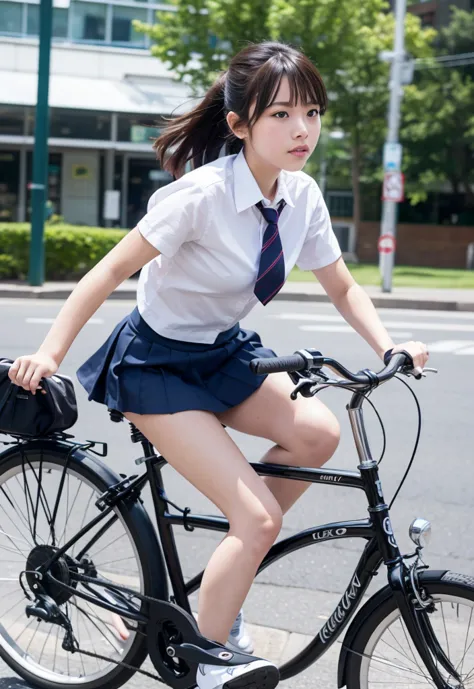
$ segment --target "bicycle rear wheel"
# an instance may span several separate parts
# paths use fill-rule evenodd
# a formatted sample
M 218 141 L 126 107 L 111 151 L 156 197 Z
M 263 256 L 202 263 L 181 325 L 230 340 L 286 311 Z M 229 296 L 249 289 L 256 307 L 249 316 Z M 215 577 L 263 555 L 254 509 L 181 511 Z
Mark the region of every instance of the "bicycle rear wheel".
M 11 668 L 30 683 L 49 689 L 64 689 L 80 685 L 86 689 L 113 689 L 127 681 L 134 671 L 117 665 L 113 660 L 139 667 L 147 656 L 146 637 L 135 622 L 126 623 L 120 618 L 56 586 L 49 585 L 47 592 L 69 619 L 80 648 L 103 656 L 111 660 L 100 660 L 78 652 L 73 654 L 62 648 L 64 628 L 48 622 L 26 617 L 25 610 L 29 602 L 20 583 L 20 572 L 35 568 L 100 512 L 94 502 L 108 487 L 120 479 L 92 456 L 80 451 L 66 459 L 71 446 L 46 442 L 43 446 L 37 443 L 25 444 L 4 453 L 0 459 L 0 555 L 2 563 L 2 574 L 0 580 L 0 655 Z M 147 595 L 153 595 L 151 585 L 152 575 L 149 556 L 155 545 L 143 520 L 144 510 L 138 502 L 117 503 L 109 515 L 78 541 L 52 571 L 54 576 L 80 591 L 84 585 L 73 580 L 78 568 L 73 559 L 90 544 L 78 560 L 88 561 L 87 572 Z M 23 575 L 23 582 L 30 596 L 34 597 L 30 579 L 27 585 L 28 575 Z M 135 596 L 124 594 L 139 609 L 142 604 Z M 105 590 L 96 587 L 93 592 Z
M 349 656 L 346 672 L 346 689 L 377 689 L 381 686 L 409 689 L 435 686 L 428 674 L 412 642 L 393 597 L 389 597 L 368 617 L 358 633 Z M 423 583 L 423 587 L 435 602 L 435 611 L 429 614 L 429 619 L 440 646 L 464 682 L 462 686 L 442 668 L 440 664 L 436 663 L 448 687 L 474 687 L 474 593 L 474 578 L 447 572 L 437 580 Z

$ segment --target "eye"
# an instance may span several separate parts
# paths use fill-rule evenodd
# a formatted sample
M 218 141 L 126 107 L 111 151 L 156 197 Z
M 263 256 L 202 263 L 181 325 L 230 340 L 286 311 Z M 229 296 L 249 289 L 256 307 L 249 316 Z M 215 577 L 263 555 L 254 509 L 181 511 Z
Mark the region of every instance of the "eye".
M 284 111 L 280 111 L 278 112 L 273 114 L 272 116 L 279 119 L 282 119 L 287 116 L 288 116 L 288 113 Z M 284 117 L 280 117 L 281 116 L 282 116 Z
M 308 114 L 313 117 L 316 117 L 320 115 L 320 110 L 316 109 L 311 109 Z M 311 114 L 311 113 L 316 113 L 312 115 Z

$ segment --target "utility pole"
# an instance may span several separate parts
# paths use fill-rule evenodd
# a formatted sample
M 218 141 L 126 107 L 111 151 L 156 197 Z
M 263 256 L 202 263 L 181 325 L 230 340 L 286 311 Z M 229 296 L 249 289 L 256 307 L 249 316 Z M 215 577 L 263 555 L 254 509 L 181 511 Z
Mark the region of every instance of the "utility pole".
M 406 0 L 395 0 L 395 14 L 396 24 L 395 29 L 394 50 L 391 56 L 390 87 L 390 98 L 388 116 L 388 129 L 386 141 L 386 150 L 391 144 L 393 149 L 399 148 L 399 133 L 401 101 L 403 96 L 402 85 L 402 70 L 405 57 L 404 42 L 404 23 L 406 11 Z M 381 227 L 380 235 L 384 237 L 387 244 L 393 248 L 386 253 L 381 253 L 380 265 L 383 279 L 382 288 L 383 292 L 391 292 L 392 286 L 392 274 L 394 262 L 394 255 L 398 202 L 394 200 L 387 200 L 386 195 L 383 204 Z M 388 169 L 384 162 L 384 173 L 390 170 L 401 175 L 400 171 L 392 160 L 392 166 Z M 401 150 L 400 149 L 399 162 L 401 159 Z
M 35 138 L 33 156 L 33 181 L 30 187 L 31 191 L 32 214 L 31 219 L 31 236 L 29 260 L 29 285 L 40 286 L 44 281 L 44 229 L 48 160 L 49 115 L 48 110 L 49 79 L 52 25 L 52 0 L 41 0 L 40 9 L 40 26 L 37 100 L 35 118 Z

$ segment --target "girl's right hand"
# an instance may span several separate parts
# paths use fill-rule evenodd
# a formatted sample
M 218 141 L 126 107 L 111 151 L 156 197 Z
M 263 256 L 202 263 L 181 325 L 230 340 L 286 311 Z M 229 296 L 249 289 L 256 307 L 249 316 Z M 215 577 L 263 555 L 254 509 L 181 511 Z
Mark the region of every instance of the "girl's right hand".
M 41 389 L 40 383 L 41 379 L 49 377 L 55 374 L 59 366 L 52 357 L 42 352 L 38 352 L 34 354 L 18 357 L 11 366 L 8 374 L 11 381 L 15 384 L 35 394 L 37 389 L 41 390 L 44 395 L 47 392 Z

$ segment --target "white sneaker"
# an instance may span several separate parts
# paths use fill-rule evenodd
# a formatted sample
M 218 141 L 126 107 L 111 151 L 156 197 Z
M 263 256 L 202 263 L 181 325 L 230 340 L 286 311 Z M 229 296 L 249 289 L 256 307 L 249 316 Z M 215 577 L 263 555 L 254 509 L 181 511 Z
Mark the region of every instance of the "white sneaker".
M 237 652 L 241 652 L 251 654 L 254 652 L 254 647 L 253 642 L 245 626 L 243 612 L 241 609 L 232 627 L 226 645 L 230 649 Z
M 274 689 L 277 685 L 279 681 L 279 672 L 277 667 L 273 664 L 266 660 L 261 659 L 245 664 L 233 666 L 199 665 L 196 677 L 196 682 L 199 689 Z

